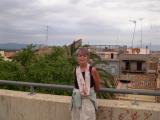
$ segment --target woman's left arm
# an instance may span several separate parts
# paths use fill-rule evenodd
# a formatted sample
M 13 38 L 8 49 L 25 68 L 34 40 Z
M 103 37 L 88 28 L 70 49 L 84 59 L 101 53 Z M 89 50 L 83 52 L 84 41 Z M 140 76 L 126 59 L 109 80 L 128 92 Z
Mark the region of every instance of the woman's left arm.
M 94 80 L 95 86 L 94 87 L 97 93 L 98 90 L 99 92 L 100 86 L 100 77 L 95 67 L 92 67 L 92 75 Z

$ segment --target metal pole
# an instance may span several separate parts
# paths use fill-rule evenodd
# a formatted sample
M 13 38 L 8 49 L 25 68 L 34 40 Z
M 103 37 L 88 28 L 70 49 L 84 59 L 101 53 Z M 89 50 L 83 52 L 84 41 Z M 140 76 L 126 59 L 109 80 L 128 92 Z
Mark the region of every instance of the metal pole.
M 134 22 L 134 28 L 132 40 L 132 47 L 133 49 L 133 45 L 135 34 L 136 24 L 136 20 L 130 20 L 133 24 Z
M 142 47 L 142 20 L 145 18 L 141 18 L 139 19 L 141 23 L 141 49 Z
M 0 85 L 8 85 L 19 86 L 23 86 L 30 87 L 31 89 L 31 93 L 34 93 L 33 88 L 37 87 L 40 88 L 51 88 L 56 89 L 67 90 L 72 91 L 74 87 L 73 86 L 65 85 L 48 84 L 37 83 L 23 82 L 22 82 L 7 80 L 0 80 Z M 156 90 L 158 91 L 154 90 L 156 91 L 150 90 L 131 90 L 127 89 L 129 90 L 123 89 L 107 88 L 101 88 L 99 92 L 106 93 L 112 93 L 127 94 L 143 95 L 156 96 L 160 96 L 160 91 Z
M 133 23 L 135 24 L 134 29 L 132 42 L 132 49 L 133 47 L 133 43 L 135 36 L 136 23 L 136 21 Z
M 47 44 L 48 40 L 48 24 L 46 27 L 46 41 L 45 45 L 47 46 L 48 42 Z

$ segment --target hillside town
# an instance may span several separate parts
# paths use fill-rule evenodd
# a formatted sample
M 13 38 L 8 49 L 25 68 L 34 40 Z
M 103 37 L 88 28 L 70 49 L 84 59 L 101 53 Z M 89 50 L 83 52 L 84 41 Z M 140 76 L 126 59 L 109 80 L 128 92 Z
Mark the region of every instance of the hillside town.
M 148 47 L 144 48 L 128 48 L 127 46 L 113 45 L 87 45 L 87 49 L 91 52 L 96 53 L 101 59 L 102 60 L 107 62 L 107 64 L 98 64 L 97 67 L 102 68 L 109 73 L 114 77 L 115 88 L 118 89 L 134 89 L 139 90 L 137 89 L 144 90 L 148 90 L 153 91 L 160 90 L 160 53 L 155 51 L 151 51 Z M 160 102 L 160 98 L 156 96 L 135 95 L 125 94 L 116 94 L 116 98 L 122 100 L 129 100 L 157 102 Z M 11 61 L 15 54 L 19 52 L 20 51 L 0 51 L 0 54 L 5 61 Z M 53 48 L 45 46 L 47 47 L 43 47 L 37 48 L 35 50 L 35 54 L 38 55 L 43 55 L 52 53 L 52 49 Z M 78 39 L 80 40 L 75 41 L 71 44 L 71 48 L 76 48 L 82 45 L 82 39 Z
M 127 46 L 111 45 L 91 45 L 89 48 L 90 50 L 95 52 L 100 56 L 102 60 L 106 60 L 108 62 L 107 66 L 102 64 L 98 66 L 101 67 L 114 76 L 115 84 L 116 88 L 119 89 L 134 89 L 149 90 L 153 91 L 158 90 L 160 89 L 160 53 L 153 51 L 155 52 L 150 51 L 147 47 L 145 48 L 127 48 Z M 159 102 L 160 100 L 159 98 L 154 96 L 131 95 L 127 94 L 129 95 L 119 95 L 115 96 L 119 99 L 126 100 L 138 100 L 154 102 Z

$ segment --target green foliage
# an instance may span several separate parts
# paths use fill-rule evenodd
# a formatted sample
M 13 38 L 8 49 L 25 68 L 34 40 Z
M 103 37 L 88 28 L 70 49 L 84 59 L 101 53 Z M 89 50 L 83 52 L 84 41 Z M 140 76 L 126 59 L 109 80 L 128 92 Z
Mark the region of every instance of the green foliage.
M 71 51 L 70 50 L 70 46 L 57 47 L 53 47 L 53 51 L 51 54 L 47 54 L 43 56 L 36 56 L 34 50 L 35 47 L 31 44 L 21 51 L 17 53 L 18 54 L 14 57 L 13 61 L 9 62 L 0 59 L 0 69 L 1 67 L 0 75 L 0 79 L 7 80 L 13 80 L 30 82 L 54 84 L 62 84 L 73 85 L 74 79 L 74 77 L 73 70 L 76 64 L 75 56 L 75 52 L 77 48 Z M 113 87 L 113 77 L 105 71 L 101 69 L 98 69 L 99 72 L 102 80 L 102 86 L 107 87 Z M 69 95 L 72 94 L 66 91 L 58 90 L 46 89 L 42 89 L 36 88 L 36 91 L 44 93 L 58 94 Z M 101 60 L 100 57 L 93 53 L 92 52 L 90 56 L 91 58 L 91 64 L 96 65 L 100 63 L 102 63 L 106 64 L 106 62 Z M 101 98 L 112 97 L 114 96 L 111 94 L 99 94 L 100 99 Z M 18 91 L 19 90 L 23 90 L 25 91 L 29 89 L 27 88 L 17 88 Z M 12 89 L 16 89 L 15 87 L 6 87 L 5 85 L 5 88 Z
M 6 61 L 2 60 L 4 61 L 0 61 L 0 69 L 1 67 L 0 74 L 0 79 L 3 80 L 13 80 L 17 81 L 19 80 L 23 80 L 23 76 L 22 69 L 20 65 L 13 62 Z M 3 86 L 0 88 L 9 89 L 14 89 L 19 90 L 22 88 L 18 88 L 15 86 Z
M 33 50 L 35 46 L 34 47 L 31 43 L 31 45 L 27 46 L 27 48 L 21 49 L 23 50 L 19 52 L 13 59 L 13 61 L 19 62 L 23 67 L 26 67 L 30 65 L 32 61 L 33 62 L 35 59 L 35 55 Z
M 2 55 L 0 53 L 0 61 L 4 61 Z
M 22 79 L 21 68 L 21 66 L 17 64 L 13 63 L 15 62 L 4 61 L 0 61 L 0 66 L 1 70 L 0 71 L 0 78 L 4 80 L 17 80 Z
M 100 75 L 101 81 L 101 85 L 102 87 L 113 88 L 114 86 L 114 79 L 112 75 L 108 73 L 104 70 L 99 68 L 97 68 L 98 71 Z M 115 97 L 114 94 L 110 93 L 111 94 L 105 93 L 99 93 L 98 96 L 100 98 L 114 98 Z
M 33 81 L 35 82 L 50 83 L 67 84 L 71 84 L 71 83 L 73 79 L 72 77 L 73 65 L 71 64 L 69 59 L 65 58 L 61 52 L 62 51 L 56 50 L 55 52 L 50 55 L 47 55 L 43 58 L 39 59 L 39 61 L 31 65 L 29 69 L 30 69 L 28 73 L 29 78 L 28 79 Z

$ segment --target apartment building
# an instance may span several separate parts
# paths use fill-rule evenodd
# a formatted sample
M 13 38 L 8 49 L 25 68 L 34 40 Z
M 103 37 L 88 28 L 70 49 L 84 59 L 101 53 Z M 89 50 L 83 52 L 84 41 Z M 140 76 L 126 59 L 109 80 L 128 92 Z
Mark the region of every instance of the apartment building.
M 126 46 L 122 47 L 117 45 L 93 45 L 89 47 L 89 50 L 96 53 L 99 57 L 100 56 L 101 59 L 106 61 L 109 64 L 99 64 L 98 67 L 102 68 L 115 77 L 119 76 L 120 71 L 119 70 L 119 54 L 124 52 L 125 50 L 126 52 Z
M 156 57 L 150 54 L 122 54 L 119 56 L 120 64 L 120 75 L 118 79 L 117 77 L 117 88 L 120 89 L 139 89 L 156 90 L 157 88 L 157 78 L 158 72 L 157 74 L 158 64 L 158 57 Z M 137 98 L 137 100 L 141 100 L 148 101 L 156 102 L 156 97 L 144 96 L 136 96 Z M 121 97 L 123 96 L 118 97 L 122 99 L 133 99 L 132 95 L 128 95 Z

